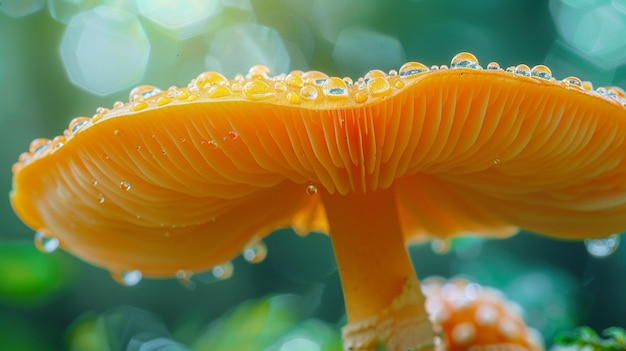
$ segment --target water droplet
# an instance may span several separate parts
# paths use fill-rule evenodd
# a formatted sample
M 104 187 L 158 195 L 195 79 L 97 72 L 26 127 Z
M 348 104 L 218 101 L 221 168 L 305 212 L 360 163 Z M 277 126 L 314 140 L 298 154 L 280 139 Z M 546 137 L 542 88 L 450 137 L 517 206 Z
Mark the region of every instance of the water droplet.
M 229 278 L 232 276 L 234 268 L 231 262 L 226 262 L 228 263 L 221 264 L 216 266 L 212 268 L 212 273 L 217 279 L 224 280 Z
M 547 66 L 543 65 L 535 65 L 531 70 L 531 76 L 534 77 L 549 80 L 552 78 L 552 73 L 550 69 Z
M 287 95 L 287 101 L 292 104 L 297 104 L 301 102 L 299 95 L 293 92 L 289 92 Z
M 141 271 L 137 270 L 130 270 L 132 271 L 115 272 L 111 272 L 112 277 L 115 281 L 124 286 L 133 286 L 138 284 L 142 280 L 142 275 Z
M 314 100 L 317 98 L 318 92 L 316 88 L 314 86 L 310 85 L 306 85 L 301 88 L 300 92 L 300 96 L 305 99 L 310 100 Z
M 289 74 L 288 74 L 285 80 L 287 86 L 295 88 L 301 88 L 303 85 L 304 81 L 301 75 L 297 73 L 293 72 Z
M 267 98 L 273 95 L 273 90 L 268 84 L 263 81 L 259 80 L 254 80 L 246 83 L 243 87 L 242 91 L 245 97 L 254 100 L 259 100 Z
M 196 288 L 196 283 L 191 279 L 193 275 L 189 272 L 184 270 L 178 270 L 175 275 L 176 278 L 181 285 L 190 290 L 192 290 Z
M 68 128 L 71 134 L 74 134 L 78 132 L 82 129 L 86 127 L 90 122 L 90 118 L 86 117 L 77 117 L 71 120 Z
M 250 263 L 257 263 L 262 262 L 266 258 L 267 254 L 267 249 L 266 245 L 263 241 L 259 241 L 255 243 L 247 246 L 243 251 L 243 256 L 246 261 Z
M 377 78 L 385 78 L 388 76 L 387 75 L 384 71 L 380 70 L 370 70 L 370 71 L 366 73 L 364 77 L 363 77 L 365 81 L 366 82 L 372 79 Z
M 450 240 L 434 239 L 431 242 L 431 250 L 435 253 L 440 254 L 444 254 L 448 252 L 451 246 Z
M 607 257 L 617 250 L 620 240 L 620 234 L 614 234 L 605 238 L 599 239 L 589 239 L 584 241 L 585 246 L 589 254 L 597 258 L 602 258 Z
M 381 77 L 377 77 L 372 79 L 367 82 L 367 87 L 369 94 L 375 97 L 377 96 L 381 96 L 389 94 L 391 92 L 391 88 L 389 83 L 386 78 Z
M 99 184 L 98 180 L 94 179 L 92 181 L 92 185 L 95 186 L 97 186 Z
M 50 151 L 52 152 L 59 148 L 63 146 L 63 144 L 67 141 L 65 136 L 56 136 L 51 142 L 52 148 Z
M 450 68 L 478 68 L 478 61 L 476 57 L 472 54 L 467 52 L 463 52 L 454 56 L 451 61 Z
M 129 191 L 131 188 L 131 183 L 128 181 L 121 181 L 119 185 L 120 189 L 121 189 L 125 191 Z
M 30 144 L 29 148 L 29 152 L 33 154 L 33 157 L 37 157 L 38 155 L 42 153 L 51 146 L 51 142 L 49 139 L 45 138 L 40 138 L 33 140 Z
M 132 111 L 139 111 L 144 109 L 148 107 L 148 105 L 145 101 L 142 101 L 134 103 L 132 107 Z
M 252 66 L 249 70 L 247 76 L 246 74 L 246 78 L 251 79 L 267 79 L 271 76 L 271 72 L 270 68 L 266 66 L 261 64 L 259 64 Z
M 113 105 L 113 109 L 120 109 L 124 107 L 124 103 L 121 101 L 115 101 Z
M 113 133 L 115 136 L 120 136 L 123 134 L 117 129 L 115 129 Z
M 228 132 L 228 136 L 231 140 L 235 140 L 238 139 L 239 136 L 237 132 L 238 131 L 232 130 Z
M 53 237 L 49 237 L 44 234 L 44 230 L 38 230 L 35 234 L 34 240 L 36 248 L 43 253 L 52 253 L 58 248 L 59 244 L 59 240 Z
M 500 158 L 497 158 L 493 159 L 492 163 L 495 165 L 499 165 L 501 163 L 501 159 Z
M 423 64 L 416 62 L 408 62 L 401 66 L 399 70 L 399 74 L 401 78 L 415 78 L 416 75 L 420 73 L 425 72 L 429 70 L 428 67 Z
M 564 83 L 569 86 L 573 86 L 577 87 L 582 88 L 582 82 L 579 78 L 572 76 L 565 78 L 561 81 Z
M 105 198 L 103 194 L 101 193 L 99 193 L 97 197 L 98 202 L 102 204 L 103 203 L 105 202 Z
M 171 99 L 166 97 L 160 97 L 157 101 L 157 105 L 160 106 L 162 106 L 170 103 L 171 101 Z
M 355 92 L 354 98 L 355 102 L 359 103 L 363 103 L 363 102 L 367 101 L 368 97 L 368 95 L 363 92 L 357 92 L 356 94 Z
M 207 71 L 200 74 L 195 80 L 196 85 L 200 88 L 206 88 L 209 86 L 214 86 L 223 84 L 228 83 L 227 78 L 220 73 L 211 71 Z
M 337 77 L 333 77 L 328 79 L 327 79 L 323 86 L 323 92 L 327 97 L 336 98 L 347 98 L 348 94 L 347 84 L 341 79 Z
M 531 70 L 529 66 L 524 64 L 520 64 L 516 66 L 515 70 L 515 74 L 523 76 L 527 76 L 527 77 L 531 75 Z
M 307 195 L 314 195 L 318 193 L 318 187 L 312 184 L 310 184 L 305 188 L 307 189 L 305 191 Z
M 309 83 L 313 83 L 316 85 L 321 85 L 325 83 L 325 82 L 329 77 L 328 75 L 320 71 L 312 70 L 314 71 L 309 71 L 302 74 L 302 78 L 305 82 Z
M 131 90 L 129 94 L 129 102 L 137 102 L 142 101 L 156 95 L 162 91 L 160 89 L 154 86 L 148 85 L 140 85 Z
M 274 83 L 274 87 L 275 91 L 280 92 L 284 92 L 286 89 L 286 83 L 283 81 L 277 81 Z
M 500 70 L 500 65 L 496 62 L 490 62 L 487 66 L 487 70 Z
M 208 91 L 207 96 L 210 98 L 217 98 L 231 95 L 231 92 L 229 88 L 225 86 L 221 85 L 216 85 L 218 86 L 211 86 Z

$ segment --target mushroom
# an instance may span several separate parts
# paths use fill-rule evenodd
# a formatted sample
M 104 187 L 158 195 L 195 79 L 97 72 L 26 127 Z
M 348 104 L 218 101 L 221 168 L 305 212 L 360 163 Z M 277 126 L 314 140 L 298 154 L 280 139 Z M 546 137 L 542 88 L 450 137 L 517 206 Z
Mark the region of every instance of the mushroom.
M 372 70 L 359 80 L 331 77 L 317 71 L 272 75 L 267 67 L 254 65 L 246 75 L 228 79 L 217 72 L 204 72 L 185 87 L 162 90 L 151 86 L 140 86 L 131 91 L 128 103 L 116 102 L 111 109 L 99 108 L 94 116 L 75 118 L 63 134 L 51 140 L 36 139 L 13 167 L 12 207 L 21 219 L 37 232 L 38 241 L 49 240 L 88 262 L 106 268 L 123 281 L 136 282 L 138 277 L 186 277 L 216 266 L 223 277 L 229 272 L 228 261 L 243 251 L 259 248 L 263 237 L 278 227 L 293 227 L 300 235 L 314 230 L 329 233 L 339 267 L 349 324 L 343 329 L 346 350 L 372 350 L 382 344 L 389 350 L 431 348 L 433 335 L 418 281 L 406 250 L 407 243 L 429 237 L 445 240 L 464 232 L 501 237 L 513 234 L 519 227 L 561 238 L 579 239 L 605 236 L 626 229 L 626 117 L 624 92 L 617 88 L 593 88 L 574 76 L 555 81 L 548 67 L 520 65 L 503 70 L 494 62 L 483 69 L 473 55 L 462 52 L 453 58 L 450 67 L 408 62 L 397 71 Z
M 422 288 L 426 297 L 426 309 L 433 323 L 436 332 L 442 336 L 442 344 L 447 351 L 480 350 L 504 350 L 537 351 L 544 350 L 543 342 L 538 332 L 525 324 L 520 306 L 506 299 L 502 292 L 494 288 L 486 287 L 459 277 L 453 278 L 447 281 L 439 277 L 429 277 L 422 282 Z

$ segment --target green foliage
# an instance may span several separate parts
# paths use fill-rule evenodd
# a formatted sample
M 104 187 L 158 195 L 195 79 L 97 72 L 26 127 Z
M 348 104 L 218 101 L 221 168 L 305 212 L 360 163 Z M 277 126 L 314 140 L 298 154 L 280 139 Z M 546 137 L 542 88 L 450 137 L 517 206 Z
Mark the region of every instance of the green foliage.
M 30 243 L 0 243 L 0 291 L 0 303 L 4 303 L 23 307 L 30 306 L 37 306 L 47 302 L 58 292 L 67 286 L 72 281 L 73 271 L 61 256 L 57 254 L 50 255 L 41 253 Z
M 573 331 L 563 333 L 555 338 L 555 343 L 570 346 L 574 346 L 578 349 L 582 350 L 599 351 L 626 351 L 626 332 L 624 329 L 617 327 L 612 327 L 604 330 L 602 334 L 605 338 L 600 337 L 591 327 L 580 327 Z
M 300 312 L 302 307 L 302 299 L 294 295 L 281 295 L 261 299 L 257 301 L 248 301 L 241 304 L 228 314 L 210 325 L 207 331 L 196 342 L 191 349 L 195 351 L 217 351 L 238 350 L 242 351 L 275 350 L 296 350 L 301 351 L 310 350 L 337 351 L 341 350 L 341 340 L 337 328 L 319 320 L 311 319 L 303 320 Z

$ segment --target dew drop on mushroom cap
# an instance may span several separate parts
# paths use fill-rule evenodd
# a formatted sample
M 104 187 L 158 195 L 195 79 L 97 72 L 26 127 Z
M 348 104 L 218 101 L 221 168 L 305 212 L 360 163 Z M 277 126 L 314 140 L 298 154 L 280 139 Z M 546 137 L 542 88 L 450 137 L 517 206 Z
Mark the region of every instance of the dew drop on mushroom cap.
M 181 271 L 192 274 L 217 268 L 221 276 L 229 276 L 229 261 L 279 227 L 292 227 L 301 235 L 315 230 L 330 234 L 342 281 L 349 324 L 344 330 L 345 347 L 363 351 L 383 342 L 390 350 L 421 347 L 432 342 L 431 326 L 424 311 L 422 296 L 405 247 L 408 242 L 429 238 L 445 239 L 460 233 L 504 237 L 521 228 L 565 239 L 602 238 L 626 229 L 626 116 L 624 91 L 613 87 L 595 89 L 574 76 L 558 81 L 546 66 L 515 65 L 505 70 L 490 62 L 484 70 L 472 54 L 462 53 L 454 57 L 448 67 L 409 62 L 390 74 L 375 69 L 359 80 L 333 78 L 316 71 L 273 75 L 265 66 L 254 66 L 248 74 L 229 79 L 216 72 L 204 72 L 186 86 L 163 89 L 143 85 L 132 92 L 128 103 L 117 102 L 110 108 L 98 108 L 92 118 L 77 118 L 59 138 L 35 140 L 13 167 L 12 207 L 29 227 L 57 241 L 59 247 L 118 276 L 124 272 L 137 272 L 143 277 L 174 277 Z

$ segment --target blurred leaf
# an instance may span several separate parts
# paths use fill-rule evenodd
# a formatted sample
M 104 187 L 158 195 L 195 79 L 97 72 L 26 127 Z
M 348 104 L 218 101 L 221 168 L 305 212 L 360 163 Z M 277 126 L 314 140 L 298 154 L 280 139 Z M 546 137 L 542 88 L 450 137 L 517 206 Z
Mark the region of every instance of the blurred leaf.
M 300 320 L 299 312 L 301 299 L 295 295 L 280 295 L 255 301 L 248 301 L 241 304 L 228 314 L 210 325 L 206 333 L 200 337 L 192 347 L 193 351 L 228 351 L 232 350 L 245 351 L 254 351 L 263 350 L 274 343 Z
M 308 319 L 298 324 L 287 333 L 282 336 L 279 340 L 264 351 L 305 351 L 303 345 L 311 345 L 310 349 L 326 351 L 339 351 L 343 350 L 340 330 L 334 326 L 320 320 L 314 319 Z
M 44 254 L 40 252 L 30 243 L 0 243 L 0 303 L 22 306 L 37 306 L 47 302 L 58 292 L 69 285 L 74 277 L 74 272 L 70 265 L 64 260 L 62 254 Z
M 623 328 L 614 327 L 606 329 L 602 333 L 606 338 L 601 337 L 590 327 L 584 326 L 570 332 L 565 332 L 555 338 L 555 343 L 570 346 L 574 346 L 578 349 L 588 349 L 592 351 L 622 351 L 626 350 L 626 332 Z

